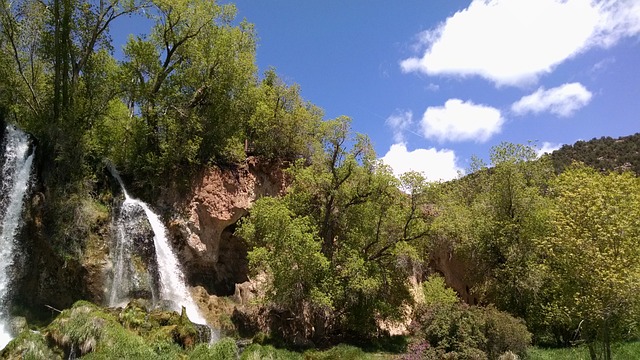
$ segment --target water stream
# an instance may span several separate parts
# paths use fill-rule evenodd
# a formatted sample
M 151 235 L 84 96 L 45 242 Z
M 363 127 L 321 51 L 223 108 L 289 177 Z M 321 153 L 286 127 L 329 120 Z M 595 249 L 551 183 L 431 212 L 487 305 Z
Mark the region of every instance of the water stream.
M 186 286 L 185 277 L 177 258 L 170 245 L 165 227 L 159 216 L 145 203 L 129 195 L 118 173 L 112 168 L 112 173 L 120 185 L 125 195 L 125 200 L 122 205 L 120 212 L 130 214 L 134 208 L 142 209 L 152 229 L 154 246 L 160 285 L 159 294 L 155 295 L 161 300 L 169 300 L 169 304 L 174 304 L 174 310 L 180 312 L 181 306 L 185 307 L 187 315 L 192 322 L 206 325 L 206 321 L 192 298 Z M 116 303 L 128 300 L 122 298 L 122 292 L 118 292 L 117 288 L 123 288 L 122 283 L 128 280 L 124 269 L 127 261 L 131 255 L 127 253 L 132 247 L 124 227 L 119 229 L 118 242 L 116 249 L 116 262 L 114 266 L 114 282 L 110 296 L 110 302 Z
M 2 200 L 0 204 L 0 289 L 0 348 L 4 348 L 12 338 L 9 328 L 10 320 L 6 304 L 12 275 L 11 268 L 15 250 L 15 238 L 22 224 L 22 218 L 23 200 L 28 188 L 34 152 L 30 150 L 30 141 L 26 134 L 10 124 L 5 131 L 4 144 L 4 164 L 2 168 L 0 190 Z

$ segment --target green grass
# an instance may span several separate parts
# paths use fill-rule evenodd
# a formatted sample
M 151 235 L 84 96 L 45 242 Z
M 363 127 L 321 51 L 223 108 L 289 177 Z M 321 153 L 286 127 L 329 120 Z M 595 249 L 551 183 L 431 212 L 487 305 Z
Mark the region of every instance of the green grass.
M 240 360 L 333 360 L 374 360 L 393 359 L 393 355 L 382 353 L 370 353 L 366 352 L 360 348 L 348 345 L 341 344 L 329 349 L 321 351 L 317 350 L 308 350 L 303 353 L 283 349 L 279 349 L 269 345 L 252 344 L 244 350 Z
M 527 352 L 527 360 L 591 360 L 587 346 L 580 346 L 573 348 L 549 349 L 533 347 Z M 612 348 L 612 358 L 616 360 L 636 360 L 640 359 L 640 342 L 632 342 L 628 343 L 615 344 Z

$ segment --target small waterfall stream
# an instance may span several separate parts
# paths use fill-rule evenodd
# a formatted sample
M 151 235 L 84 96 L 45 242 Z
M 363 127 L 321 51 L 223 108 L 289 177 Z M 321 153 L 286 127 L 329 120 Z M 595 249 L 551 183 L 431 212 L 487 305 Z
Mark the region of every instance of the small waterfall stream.
M 4 348 L 12 338 L 9 328 L 9 319 L 6 307 L 7 296 L 11 279 L 11 267 L 15 249 L 15 238 L 22 224 L 22 213 L 24 196 L 28 188 L 34 152 L 30 151 L 30 142 L 28 136 L 23 132 L 9 124 L 5 131 L 4 164 L 2 168 L 0 189 L 2 196 L 1 208 L 0 233 L 0 348 Z
M 185 307 L 188 317 L 193 323 L 206 324 L 205 320 L 189 293 L 185 283 L 185 277 L 177 258 L 169 244 L 166 229 L 159 216 L 151 210 L 147 204 L 137 199 L 130 197 L 117 171 L 111 169 L 112 173 L 122 188 L 125 198 L 120 210 L 121 214 L 130 214 L 135 208 L 142 209 L 153 231 L 153 239 L 160 285 L 159 294 L 154 296 L 154 301 L 156 296 L 161 300 L 168 300 L 176 306 L 175 311 L 181 312 L 181 306 Z M 131 240 L 126 232 L 126 226 L 118 226 L 118 243 L 116 249 L 114 271 L 114 277 L 109 304 L 113 306 L 130 299 L 123 298 L 121 289 L 125 287 L 123 282 L 130 281 L 127 277 L 125 268 L 127 261 L 131 259 Z
M 140 246 L 135 243 L 145 242 L 145 237 L 148 233 L 146 219 L 144 211 L 134 200 L 127 196 L 121 205 L 118 213 L 114 220 L 115 230 L 113 235 L 116 239 L 115 250 L 112 254 L 114 260 L 113 279 L 108 301 L 108 305 L 112 307 L 123 306 L 132 298 L 150 298 L 155 303 L 158 299 L 155 289 L 159 287 L 154 281 L 153 273 L 156 267 L 145 269 L 139 258 L 134 255 Z

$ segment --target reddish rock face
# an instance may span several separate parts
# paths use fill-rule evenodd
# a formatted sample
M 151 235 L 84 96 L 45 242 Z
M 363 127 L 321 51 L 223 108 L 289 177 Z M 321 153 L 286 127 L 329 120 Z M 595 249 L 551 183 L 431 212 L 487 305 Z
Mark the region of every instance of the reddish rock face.
M 247 280 L 246 244 L 243 240 L 233 235 L 238 221 L 247 214 L 253 202 L 261 196 L 275 196 L 283 193 L 286 186 L 286 181 L 282 163 L 263 163 L 251 157 L 245 164 L 226 168 L 210 167 L 196 184 L 187 198 L 180 201 L 181 217 L 174 218 L 169 225 L 169 231 L 177 243 L 183 265 L 190 284 L 203 286 L 210 294 L 223 295 L 232 295 L 236 284 Z
M 430 267 L 443 276 L 447 285 L 456 291 L 462 300 L 468 304 L 473 305 L 477 305 L 478 301 L 472 290 L 474 284 L 470 278 L 471 269 L 469 261 L 454 252 L 448 245 L 440 244 L 432 253 L 430 261 Z

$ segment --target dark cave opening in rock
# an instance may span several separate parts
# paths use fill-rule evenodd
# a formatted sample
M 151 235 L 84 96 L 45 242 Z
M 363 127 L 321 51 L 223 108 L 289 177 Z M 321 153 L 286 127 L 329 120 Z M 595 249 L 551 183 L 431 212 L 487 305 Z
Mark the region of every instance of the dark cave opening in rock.
M 218 259 L 216 263 L 209 266 L 197 265 L 190 269 L 189 282 L 194 285 L 199 285 L 204 287 L 209 294 L 220 296 L 230 296 L 234 294 L 236 284 L 244 282 L 248 280 L 248 273 L 247 244 L 243 239 L 234 235 L 238 223 L 234 223 L 227 226 L 221 233 L 218 254 Z

